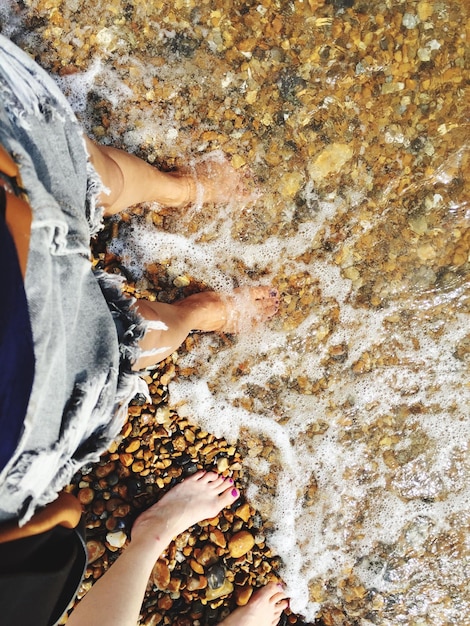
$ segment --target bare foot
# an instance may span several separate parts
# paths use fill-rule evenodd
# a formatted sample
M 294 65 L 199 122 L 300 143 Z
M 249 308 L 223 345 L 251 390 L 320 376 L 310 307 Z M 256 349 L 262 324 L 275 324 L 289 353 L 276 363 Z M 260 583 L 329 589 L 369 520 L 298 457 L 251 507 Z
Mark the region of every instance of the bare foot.
M 132 368 L 137 371 L 156 364 L 178 349 L 189 333 L 194 330 L 209 332 L 214 331 L 233 333 L 251 329 L 256 323 L 264 322 L 277 312 L 279 305 L 279 295 L 277 290 L 272 287 L 240 287 L 228 294 L 209 291 L 197 293 L 172 304 L 140 300 L 134 305 L 141 316 L 152 324 L 140 343 L 142 354 Z
M 209 332 L 214 331 L 229 333 L 236 333 L 249 328 L 257 323 L 266 321 L 277 312 L 279 305 L 279 295 L 276 289 L 269 287 L 255 287 L 251 288 L 243 287 L 234 290 L 231 294 L 227 294 L 209 291 L 194 294 L 174 304 L 176 306 L 185 308 L 190 321 L 191 330 L 197 330 Z
M 225 507 L 232 504 L 239 496 L 238 490 L 234 488 L 232 479 L 222 477 L 215 473 L 199 471 L 178 484 L 168 492 L 155 504 L 139 516 L 132 527 L 132 541 L 142 538 L 148 541 L 153 540 L 167 544 L 176 536 L 197 522 L 214 517 Z
M 268 583 L 266 586 L 254 593 L 247 605 L 238 608 L 219 624 L 219 626 L 277 626 L 282 613 L 288 606 L 288 601 L 281 585 L 276 583 Z
M 188 201 L 197 205 L 206 203 L 225 204 L 235 201 L 239 204 L 244 204 L 249 201 L 254 201 L 257 195 L 254 191 L 250 191 L 247 186 L 248 179 L 246 174 L 236 170 L 222 153 L 218 151 L 208 155 L 202 160 L 196 164 L 191 172 L 186 171 L 186 176 L 188 187 Z

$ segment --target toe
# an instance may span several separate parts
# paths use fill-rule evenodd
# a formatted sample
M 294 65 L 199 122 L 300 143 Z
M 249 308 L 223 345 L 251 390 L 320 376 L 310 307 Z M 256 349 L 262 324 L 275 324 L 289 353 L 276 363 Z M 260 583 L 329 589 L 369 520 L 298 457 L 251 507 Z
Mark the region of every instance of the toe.
M 258 286 L 251 289 L 251 294 L 254 300 L 259 300 L 270 299 L 276 296 L 271 296 L 271 292 L 275 291 L 272 287 L 262 286 Z M 276 293 L 277 295 L 277 290 Z
M 286 596 L 284 592 L 280 591 L 279 592 L 274 594 L 270 599 L 271 602 L 275 604 L 279 603 L 286 599 Z
M 225 482 L 225 477 L 217 473 L 213 472 L 208 472 L 208 478 L 207 483 L 210 488 L 216 491 L 221 491 L 229 485 L 223 486 Z
M 190 481 L 195 482 L 199 481 L 204 478 L 207 474 L 204 470 L 200 470 L 185 478 L 185 481 Z
M 215 472 L 207 471 L 202 478 L 203 482 L 207 484 L 211 484 L 211 485 L 216 482 L 220 479 L 220 475 Z
M 220 495 L 219 498 L 222 508 L 229 506 L 239 498 L 240 494 L 238 490 L 230 484 Z
M 263 302 L 263 311 L 264 315 L 268 317 L 272 317 L 278 311 L 279 305 L 279 301 L 270 299 Z
M 267 584 L 264 588 L 266 594 L 268 594 L 270 598 L 272 598 L 277 595 L 283 592 L 283 587 L 281 583 L 274 580 L 273 580 Z

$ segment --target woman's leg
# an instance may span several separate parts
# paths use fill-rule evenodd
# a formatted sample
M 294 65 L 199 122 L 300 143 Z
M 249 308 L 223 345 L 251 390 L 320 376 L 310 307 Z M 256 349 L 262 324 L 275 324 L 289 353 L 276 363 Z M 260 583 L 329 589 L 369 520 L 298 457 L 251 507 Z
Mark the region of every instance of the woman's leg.
M 67 623 L 70 626 L 136 626 L 147 583 L 155 563 L 173 538 L 197 522 L 214 517 L 223 508 L 230 505 L 239 497 L 239 493 L 233 486 L 233 482 L 214 473 L 198 472 L 180 483 L 165 495 L 162 499 L 138 517 L 133 527 L 131 542 L 114 564 L 95 584 L 73 611 Z
M 97 144 L 85 137 L 89 157 L 109 193 L 103 193 L 100 198 L 100 203 L 104 208 L 106 217 L 143 202 L 156 202 L 165 207 L 183 207 L 195 202 L 204 203 L 226 203 L 236 196 L 240 201 L 248 199 L 248 192 L 239 173 L 225 160 L 206 160 L 198 164 L 192 172 L 162 172 L 136 156 L 115 148 Z
M 236 501 L 239 496 L 238 490 L 233 487 L 233 481 L 213 473 L 198 472 L 173 488 L 162 499 L 138 517 L 133 527 L 131 542 L 114 564 L 95 584 L 75 608 L 67 622 L 68 626 L 135 626 L 149 577 L 156 561 L 173 538 L 197 522 L 217 515 L 220 510 Z M 275 626 L 287 604 L 286 596 L 281 586 L 271 583 L 256 593 L 247 605 L 238 609 L 222 622 L 222 626 Z

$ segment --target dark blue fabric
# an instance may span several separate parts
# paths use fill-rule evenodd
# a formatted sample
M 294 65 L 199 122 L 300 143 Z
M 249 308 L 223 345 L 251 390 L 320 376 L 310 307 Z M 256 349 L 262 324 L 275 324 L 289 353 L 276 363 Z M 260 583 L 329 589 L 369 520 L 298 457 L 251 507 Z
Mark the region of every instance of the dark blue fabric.
M 21 432 L 33 382 L 35 365 L 32 334 L 26 298 L 15 246 L 5 222 L 5 189 L 0 184 L 0 268 L 2 272 L 0 303 L 0 464 L 1 471 L 15 451 Z

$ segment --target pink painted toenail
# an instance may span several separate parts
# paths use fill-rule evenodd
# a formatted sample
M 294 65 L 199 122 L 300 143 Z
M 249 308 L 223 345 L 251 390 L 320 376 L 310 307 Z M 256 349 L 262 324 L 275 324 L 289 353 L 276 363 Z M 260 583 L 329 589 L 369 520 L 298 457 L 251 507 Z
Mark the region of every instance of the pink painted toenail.
M 233 497 L 237 497 L 239 494 L 238 490 L 235 487 L 233 490 L 232 488 L 231 494 Z

